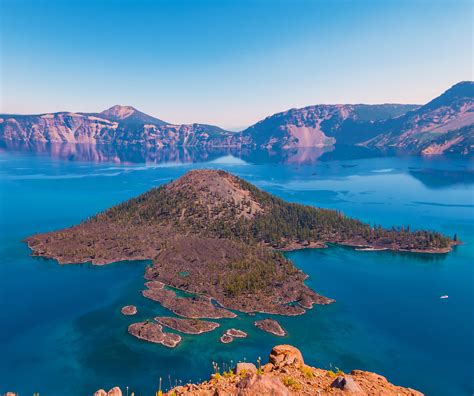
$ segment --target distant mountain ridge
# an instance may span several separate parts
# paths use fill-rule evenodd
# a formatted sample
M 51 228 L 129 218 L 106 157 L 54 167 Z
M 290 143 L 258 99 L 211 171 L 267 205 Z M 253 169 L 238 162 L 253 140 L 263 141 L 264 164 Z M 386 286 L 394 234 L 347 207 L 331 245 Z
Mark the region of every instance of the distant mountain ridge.
M 63 112 L 34 115 L 14 115 L 0 114 L 0 140 L 27 142 L 55 142 L 101 144 L 139 145 L 157 148 L 174 146 L 183 147 L 227 147 L 271 150 L 308 147 L 327 148 L 337 144 L 359 146 L 380 150 L 394 150 L 406 153 L 427 155 L 442 154 L 471 155 L 474 148 L 474 81 L 465 81 L 457 84 L 425 105 L 395 104 L 368 105 L 362 104 L 313 105 L 298 109 L 292 109 L 272 115 L 240 132 L 227 131 L 217 126 L 202 124 L 172 124 L 141 112 L 130 106 L 116 105 L 99 113 L 79 113 Z
M 421 106 L 417 105 L 387 104 L 374 105 L 355 104 L 357 105 L 316 105 L 298 109 L 293 109 L 270 116 L 250 127 L 242 132 L 245 141 L 251 140 L 261 148 L 321 147 L 330 146 L 338 143 L 337 133 L 349 125 L 356 124 L 364 124 L 399 116 Z
M 407 152 L 418 152 L 424 154 L 438 154 L 450 152 L 461 154 L 471 154 L 474 146 L 474 82 L 460 82 L 427 104 L 405 114 L 400 117 L 374 124 L 374 137 L 360 144 L 369 147 L 395 147 Z
M 233 135 L 233 132 L 226 131 L 216 126 L 201 124 L 187 124 L 177 125 L 169 123 L 141 112 L 130 106 L 116 105 L 99 113 L 81 113 L 63 112 L 34 115 L 10 115 L 0 114 L 0 140 L 6 140 L 32 142 L 105 144 L 142 145 L 149 147 L 186 146 L 199 146 L 214 145 L 215 141 L 220 142 L 215 146 L 219 146 Z

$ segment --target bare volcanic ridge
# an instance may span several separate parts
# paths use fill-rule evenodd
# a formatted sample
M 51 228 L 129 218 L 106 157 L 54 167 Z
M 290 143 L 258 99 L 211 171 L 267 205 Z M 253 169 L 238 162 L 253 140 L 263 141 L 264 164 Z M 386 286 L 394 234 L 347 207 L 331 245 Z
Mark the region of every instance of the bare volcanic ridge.
M 123 260 L 153 260 L 152 266 L 147 268 L 145 276 L 149 285 L 161 285 L 144 291 L 146 297 L 156 300 L 182 317 L 195 318 L 203 317 L 212 318 L 234 316 L 224 308 L 248 312 L 261 312 L 294 315 L 302 314 L 314 304 L 327 304 L 334 301 L 316 293 L 304 284 L 306 276 L 278 251 L 308 247 L 322 247 L 329 243 L 353 246 L 365 249 L 385 249 L 432 253 L 447 253 L 456 242 L 436 232 L 424 231 L 411 232 L 409 228 L 389 229 L 365 224 L 336 211 L 289 203 L 260 190 L 242 179 L 220 170 L 195 170 L 174 181 L 111 208 L 73 227 L 53 232 L 31 236 L 26 240 L 34 255 L 57 259 L 60 264 L 89 262 L 100 265 Z M 195 297 L 185 298 L 177 296 L 170 287 L 192 293 Z

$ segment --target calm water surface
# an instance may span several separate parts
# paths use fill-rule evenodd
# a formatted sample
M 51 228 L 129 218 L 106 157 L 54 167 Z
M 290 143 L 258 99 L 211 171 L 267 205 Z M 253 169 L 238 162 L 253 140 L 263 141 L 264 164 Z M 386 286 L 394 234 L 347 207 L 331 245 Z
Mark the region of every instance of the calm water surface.
M 206 379 L 212 371 L 211 360 L 227 364 L 240 360 L 255 361 L 260 355 L 264 361 L 272 346 L 284 342 L 301 348 L 307 363 L 325 368 L 337 367 L 345 371 L 360 369 L 379 372 L 394 383 L 419 389 L 429 395 L 471 395 L 474 391 L 474 290 L 474 236 L 473 163 L 459 160 L 430 160 L 419 158 L 384 158 L 337 160 L 300 164 L 296 161 L 276 162 L 254 161 L 224 155 L 207 162 L 135 164 L 99 163 L 6 151 L 0 157 L 0 393 L 13 390 L 25 395 L 38 391 L 42 395 L 90 395 L 99 388 L 128 385 L 138 395 L 153 395 L 161 376 L 166 389 L 170 382 Z M 395 254 L 388 252 L 358 252 L 348 248 L 335 247 L 287 253 L 297 266 L 309 274 L 308 284 L 321 293 L 338 301 L 332 305 L 313 309 L 303 316 L 278 318 L 288 331 L 288 336 L 282 339 L 259 331 L 251 326 L 255 318 L 241 315 L 236 319 L 220 321 L 222 325 L 241 328 L 249 332 L 249 337 L 225 346 L 218 341 L 222 329 L 200 336 L 184 335 L 182 345 L 172 349 L 139 341 L 127 334 L 126 329 L 131 322 L 167 313 L 158 304 L 142 297 L 144 262 L 126 262 L 100 267 L 85 265 L 58 266 L 54 261 L 29 257 L 29 249 L 20 241 L 28 235 L 69 226 L 98 211 L 180 176 L 190 169 L 203 167 L 222 168 L 238 175 L 266 190 L 290 201 L 341 210 L 348 215 L 387 226 L 409 224 L 415 228 L 429 227 L 451 235 L 456 232 L 465 243 L 446 255 Z M 131 318 L 120 315 L 120 308 L 126 304 L 137 304 L 140 314 Z M 447 293 L 450 299 L 439 299 Z

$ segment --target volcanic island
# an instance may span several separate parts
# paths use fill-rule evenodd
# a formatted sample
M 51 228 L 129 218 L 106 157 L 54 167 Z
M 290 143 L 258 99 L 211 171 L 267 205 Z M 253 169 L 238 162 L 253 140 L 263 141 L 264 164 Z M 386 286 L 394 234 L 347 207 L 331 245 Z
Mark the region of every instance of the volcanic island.
M 72 227 L 28 237 L 26 241 L 33 255 L 57 260 L 59 264 L 88 263 L 100 265 L 127 260 L 150 260 L 151 264 L 145 269 L 145 288 L 142 296 L 158 302 L 178 317 L 159 318 L 129 325 L 129 332 L 138 338 L 172 347 L 180 342 L 181 336 L 163 331 L 163 326 L 188 334 L 198 334 L 216 329 L 219 324 L 200 320 L 237 317 L 236 312 L 287 315 L 300 315 L 315 305 L 333 304 L 334 300 L 320 295 L 305 284 L 307 276 L 280 252 L 304 248 L 322 248 L 330 244 L 344 245 L 363 250 L 386 250 L 431 253 L 448 253 L 458 242 L 437 232 L 399 228 L 388 229 L 368 224 L 346 216 L 342 212 L 286 202 L 225 171 L 224 170 L 192 170 L 180 178 L 106 210 Z M 267 326 L 271 321 L 257 321 L 258 327 L 268 331 Z M 284 335 L 286 331 L 282 329 L 271 333 Z

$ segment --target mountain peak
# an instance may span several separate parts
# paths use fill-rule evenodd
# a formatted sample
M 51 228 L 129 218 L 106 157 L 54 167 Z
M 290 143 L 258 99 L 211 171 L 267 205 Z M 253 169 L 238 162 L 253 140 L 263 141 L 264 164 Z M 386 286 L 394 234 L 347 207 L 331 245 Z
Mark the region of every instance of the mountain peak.
M 462 81 L 454 85 L 439 96 L 431 101 L 422 108 L 428 109 L 437 107 L 446 106 L 452 106 L 455 102 L 464 101 L 468 101 L 472 102 L 474 98 L 474 81 Z
M 474 86 L 474 81 L 466 80 L 462 81 L 461 81 L 453 85 L 449 90 L 456 88 L 465 87 L 472 89 Z
M 474 81 L 461 81 L 450 88 L 444 92 L 441 96 L 448 97 L 452 99 L 455 98 L 473 98 L 474 96 Z
M 114 117 L 114 118 L 122 120 L 129 117 L 137 111 L 134 107 L 131 106 L 115 105 L 101 112 L 101 114 L 108 116 Z
M 201 169 L 190 171 L 167 186 L 167 191 L 173 195 L 185 197 L 188 202 L 194 202 L 195 206 L 203 205 L 207 208 L 219 208 L 223 205 L 235 206 L 234 215 L 238 217 L 250 218 L 262 211 L 261 205 L 255 200 L 250 191 L 242 182 L 240 178 L 221 170 Z
M 106 117 L 115 121 L 120 121 L 128 123 L 136 123 L 140 124 L 147 123 L 157 125 L 164 125 L 168 123 L 144 113 L 131 106 L 125 105 L 115 105 L 99 113 Z

